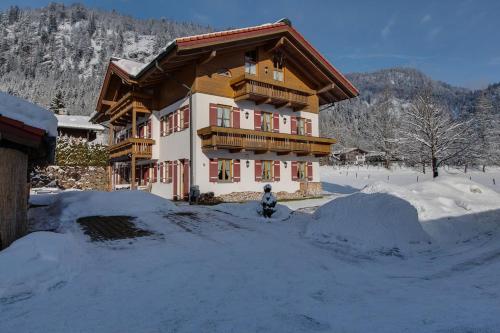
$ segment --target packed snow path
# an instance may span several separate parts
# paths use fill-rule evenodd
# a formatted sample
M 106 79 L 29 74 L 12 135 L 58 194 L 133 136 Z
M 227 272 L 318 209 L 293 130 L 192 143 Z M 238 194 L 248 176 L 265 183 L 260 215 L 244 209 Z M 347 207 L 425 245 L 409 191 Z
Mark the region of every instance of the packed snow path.
M 500 224 L 498 210 L 489 210 L 426 222 L 437 226 L 426 230 L 445 233 L 455 220 L 465 225 L 485 222 L 480 228 L 462 228 L 450 239 L 434 240 L 429 244 L 420 244 L 406 253 L 364 251 L 343 239 L 320 241 L 308 230 L 313 218 L 321 220 L 325 213 L 312 215 L 291 211 L 282 205 L 270 224 L 255 214 L 256 204 L 228 204 L 211 207 L 175 206 L 147 193 L 126 191 L 121 193 L 65 192 L 50 197 L 51 206 L 36 208 L 35 219 L 59 232 L 35 232 L 18 241 L 0 254 L 0 332 L 341 332 L 500 332 Z M 153 236 L 106 242 L 92 242 L 75 222 L 77 218 L 92 215 L 136 215 L 134 222 L 138 227 L 154 232 Z M 402 191 L 377 185 L 371 188 L 372 193 L 377 187 L 384 193 Z M 357 199 L 373 198 L 368 193 Z M 408 198 L 414 201 L 420 196 Z

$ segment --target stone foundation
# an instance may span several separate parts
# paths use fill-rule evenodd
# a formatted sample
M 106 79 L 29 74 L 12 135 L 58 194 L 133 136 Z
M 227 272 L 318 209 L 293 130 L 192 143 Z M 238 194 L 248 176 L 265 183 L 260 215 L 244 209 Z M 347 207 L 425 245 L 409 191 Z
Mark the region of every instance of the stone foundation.
M 104 167 L 82 166 L 49 166 L 42 169 L 38 169 L 33 172 L 31 179 L 31 187 L 35 187 L 56 186 L 62 189 L 100 190 L 105 192 L 108 188 L 108 184 L 106 168 Z
M 284 192 L 272 193 L 277 197 L 278 201 L 283 200 L 297 200 L 309 198 L 320 197 L 322 194 L 322 188 L 320 182 L 305 182 L 301 183 L 300 190 L 293 193 L 288 192 Z M 264 192 L 257 192 L 247 191 L 245 192 L 233 192 L 229 194 L 222 195 L 217 197 L 220 201 L 225 202 L 235 202 L 256 201 L 254 200 L 260 201 Z

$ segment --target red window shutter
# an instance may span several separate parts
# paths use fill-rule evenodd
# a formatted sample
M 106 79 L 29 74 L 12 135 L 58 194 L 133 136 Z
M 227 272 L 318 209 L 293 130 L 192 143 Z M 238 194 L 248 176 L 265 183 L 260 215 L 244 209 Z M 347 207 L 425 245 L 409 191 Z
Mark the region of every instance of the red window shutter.
M 152 136 L 152 123 L 151 118 L 149 121 L 148 119 L 147 126 L 147 138 L 151 138 Z
M 179 199 L 178 194 L 178 170 L 177 165 L 178 167 L 178 161 L 173 161 L 173 177 L 172 175 L 173 181 L 173 198 L 174 200 L 178 200 Z
M 190 114 L 189 110 L 189 106 L 185 106 L 182 112 L 184 112 L 184 122 L 183 127 L 184 129 L 189 128 L 189 118 Z
M 237 159 L 233 161 L 233 181 L 236 182 L 240 182 L 241 178 L 240 173 L 240 161 L 241 160 Z
M 298 166 L 297 161 L 292 161 L 291 164 L 291 172 L 293 182 L 298 180 L 297 172 L 298 174 Z
M 275 132 L 279 132 L 279 115 L 278 113 L 274 113 L 273 116 L 273 131 Z
M 255 181 L 256 181 L 260 182 L 262 179 L 262 161 L 260 160 L 255 160 Z
M 240 128 L 240 109 L 236 107 L 233 107 L 232 118 L 233 116 L 233 128 Z
M 140 125 L 139 130 L 139 136 L 140 138 L 144 138 L 145 136 L 145 127 L 144 125 Z
M 185 160 L 183 163 L 183 192 L 185 193 L 182 193 L 184 199 L 188 199 L 189 197 L 189 173 L 190 175 L 189 168 L 189 160 Z
M 261 130 L 261 112 L 256 110 L 254 112 L 254 130 Z
M 209 181 L 212 182 L 217 182 L 218 180 L 218 162 L 217 158 L 213 159 L 210 159 L 209 170 Z
M 167 116 L 168 122 L 168 126 L 167 135 L 173 133 L 173 120 L 172 113 Z
M 210 102 L 209 111 L 209 120 L 210 126 L 217 126 L 217 104 L 211 103 Z
M 291 116 L 291 134 L 297 134 L 297 117 L 293 116 Z
M 307 119 L 306 122 L 306 132 L 308 136 L 311 136 L 312 134 L 312 123 L 311 119 Z
M 173 172 L 173 163 L 172 161 L 168 161 L 166 165 L 167 170 L 165 171 L 168 172 L 166 176 L 166 181 L 167 183 L 171 183 L 172 182 Z
M 307 165 L 307 177 L 309 181 L 312 181 L 313 179 L 313 167 L 312 162 L 308 162 Z
M 164 163 L 162 162 L 161 161 L 159 165 L 160 177 L 160 182 L 164 182 L 165 181 L 164 176 Z
M 179 110 L 178 110 L 174 112 L 174 127 L 173 131 L 175 132 L 179 131 Z
M 280 172 L 281 162 L 279 161 L 274 161 L 274 181 L 280 181 Z
M 158 178 L 158 163 L 156 162 L 154 162 L 153 167 L 153 182 L 157 182 Z

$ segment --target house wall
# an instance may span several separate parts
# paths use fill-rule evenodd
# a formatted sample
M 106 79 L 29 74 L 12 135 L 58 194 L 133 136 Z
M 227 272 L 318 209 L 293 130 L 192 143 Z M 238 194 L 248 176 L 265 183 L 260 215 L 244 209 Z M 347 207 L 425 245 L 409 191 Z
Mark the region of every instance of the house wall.
M 25 153 L 12 149 L 0 147 L 0 185 L 0 250 L 8 246 L 15 240 L 26 234 L 27 228 L 27 206 L 28 192 L 27 173 L 28 157 Z

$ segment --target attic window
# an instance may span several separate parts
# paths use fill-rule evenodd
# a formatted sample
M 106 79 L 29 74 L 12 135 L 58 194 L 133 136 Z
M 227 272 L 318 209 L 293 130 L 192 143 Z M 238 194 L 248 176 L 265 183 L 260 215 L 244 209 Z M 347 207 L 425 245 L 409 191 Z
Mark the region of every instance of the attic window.
M 256 73 L 257 56 L 257 52 L 254 50 L 245 53 L 245 73 L 255 75 Z
M 274 80 L 281 81 L 285 80 L 284 79 L 283 70 L 283 55 L 281 54 L 276 54 L 273 58 L 273 76 Z
M 230 73 L 229 69 L 225 68 L 221 68 L 217 70 L 217 75 L 228 77 L 232 77 L 231 72 Z

